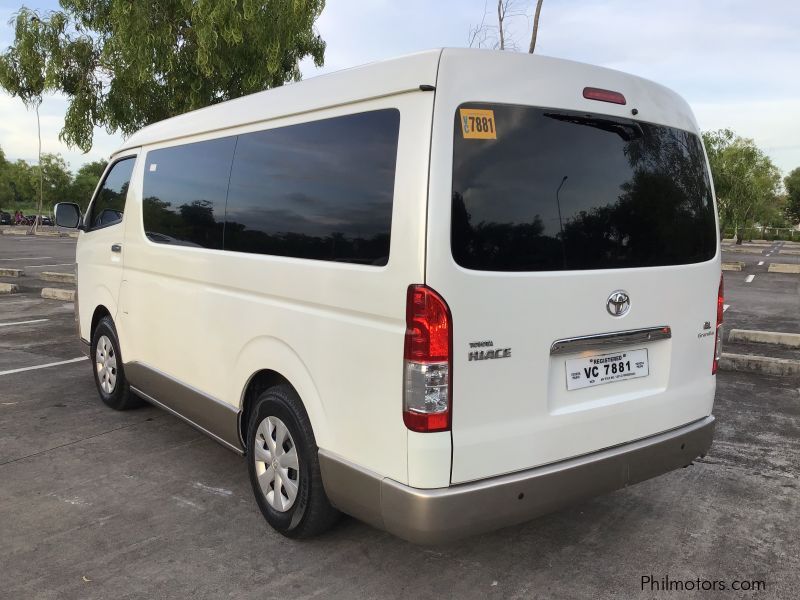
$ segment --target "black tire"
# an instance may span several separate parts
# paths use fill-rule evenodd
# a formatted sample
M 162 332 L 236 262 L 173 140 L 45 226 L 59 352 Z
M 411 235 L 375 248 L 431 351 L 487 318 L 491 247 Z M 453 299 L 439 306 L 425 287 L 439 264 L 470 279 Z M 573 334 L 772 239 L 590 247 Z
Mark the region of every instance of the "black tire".
M 318 450 L 310 421 L 301 401 L 294 389 L 287 385 L 278 385 L 263 392 L 252 407 L 247 431 L 248 469 L 253 490 L 258 506 L 270 526 L 283 535 L 292 538 L 310 538 L 323 533 L 334 525 L 340 514 L 330 503 L 324 491 L 319 465 Z M 284 512 L 276 510 L 270 503 L 258 480 L 256 443 L 263 449 L 266 445 L 258 433 L 259 426 L 269 417 L 276 417 L 285 425 L 291 438 L 287 443 L 293 442 L 299 465 L 298 471 L 289 470 L 289 477 L 296 476 L 297 491 L 293 504 Z
M 90 350 L 90 357 L 94 379 L 98 393 L 103 402 L 108 406 L 116 410 L 128 410 L 142 405 L 143 401 L 131 393 L 129 384 L 125 376 L 122 358 L 119 348 L 118 336 L 113 321 L 109 315 L 101 318 L 92 334 Z M 115 382 L 113 389 L 109 392 L 103 389 L 97 369 L 97 347 L 99 342 L 103 337 L 107 338 L 111 344 L 113 354 L 116 359 L 116 366 L 114 370 Z

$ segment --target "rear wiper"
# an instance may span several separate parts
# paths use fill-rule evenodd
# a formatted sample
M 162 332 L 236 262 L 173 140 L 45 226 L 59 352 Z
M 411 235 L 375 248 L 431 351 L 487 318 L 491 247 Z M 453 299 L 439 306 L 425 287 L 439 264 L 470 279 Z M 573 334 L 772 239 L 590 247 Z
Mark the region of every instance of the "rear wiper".
M 595 117 L 587 117 L 554 113 L 544 113 L 544 116 L 553 119 L 574 124 L 592 127 L 613 133 L 619 135 L 624 141 L 629 142 L 643 137 L 644 133 L 640 125 L 634 122 L 624 123 L 609 119 L 603 119 Z

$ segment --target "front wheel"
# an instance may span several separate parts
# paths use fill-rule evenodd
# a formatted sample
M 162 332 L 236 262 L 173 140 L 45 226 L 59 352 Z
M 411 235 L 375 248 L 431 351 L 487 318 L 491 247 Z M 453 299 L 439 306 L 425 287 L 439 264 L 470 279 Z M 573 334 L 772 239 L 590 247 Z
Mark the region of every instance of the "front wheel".
M 131 393 L 129 384 L 125 376 L 116 329 L 110 316 L 104 316 L 99 322 L 92 335 L 91 349 L 90 356 L 93 360 L 94 378 L 98 393 L 105 404 L 116 410 L 126 410 L 141 405 L 142 401 Z
M 340 513 L 330 505 L 323 487 L 318 458 L 318 450 L 309 419 L 298 395 L 290 386 L 280 385 L 267 390 L 259 396 L 250 415 L 247 440 L 249 475 L 258 506 L 268 523 L 281 534 L 294 538 L 307 538 L 323 533 L 335 523 Z

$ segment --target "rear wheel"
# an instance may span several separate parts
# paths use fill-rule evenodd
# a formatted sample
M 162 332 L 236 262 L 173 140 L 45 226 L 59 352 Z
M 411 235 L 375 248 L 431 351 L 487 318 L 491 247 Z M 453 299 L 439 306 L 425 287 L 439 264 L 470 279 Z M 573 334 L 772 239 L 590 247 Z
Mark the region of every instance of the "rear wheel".
M 130 387 L 125 376 L 116 330 L 113 321 L 110 316 L 104 316 L 99 322 L 92 335 L 90 356 L 93 360 L 93 368 L 95 383 L 99 394 L 104 403 L 115 410 L 126 410 L 141 405 L 142 401 L 130 392 Z
M 261 511 L 269 524 L 284 536 L 296 538 L 308 538 L 324 532 L 334 524 L 340 514 L 330 504 L 323 488 L 318 459 L 318 450 L 308 417 L 298 395 L 290 386 L 280 385 L 267 390 L 259 396 L 250 415 L 247 440 L 249 473 L 255 497 Z

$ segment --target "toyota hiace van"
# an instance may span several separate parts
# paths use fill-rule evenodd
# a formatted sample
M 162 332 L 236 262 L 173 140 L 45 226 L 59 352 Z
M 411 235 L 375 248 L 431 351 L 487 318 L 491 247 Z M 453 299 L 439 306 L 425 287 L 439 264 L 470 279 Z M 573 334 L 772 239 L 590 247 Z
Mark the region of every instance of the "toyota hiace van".
M 686 101 L 660 85 L 613 70 L 522 53 L 448 49 L 428 51 L 312 79 L 225 102 L 154 124 L 131 136 L 113 156 L 85 216 L 72 203 L 57 206 L 58 225 L 78 227 L 76 326 L 88 350 L 99 395 L 113 409 L 127 409 L 145 400 L 178 416 L 245 458 L 258 505 L 271 526 L 289 537 L 308 537 L 328 529 L 341 511 L 414 542 L 434 543 L 518 523 L 574 502 L 689 465 L 710 448 L 722 308 L 720 248 L 713 188 L 698 126 Z

